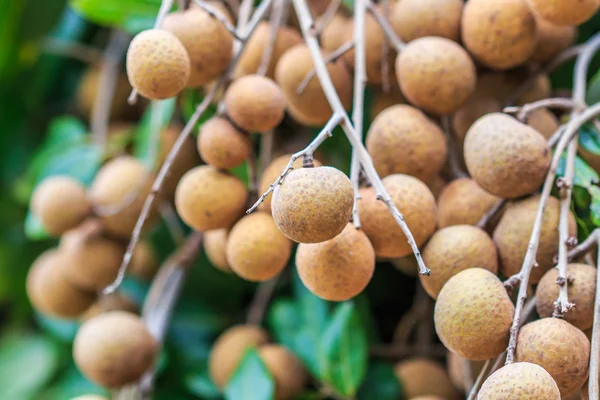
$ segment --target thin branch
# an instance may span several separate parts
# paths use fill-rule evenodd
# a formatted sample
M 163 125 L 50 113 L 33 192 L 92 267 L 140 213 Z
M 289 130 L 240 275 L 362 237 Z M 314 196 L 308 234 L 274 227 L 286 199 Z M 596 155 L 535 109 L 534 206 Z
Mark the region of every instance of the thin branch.
M 276 42 L 278 32 L 283 22 L 285 8 L 289 6 L 289 2 L 286 0 L 274 0 L 270 21 L 270 29 L 268 41 L 262 52 L 261 61 L 256 74 L 264 76 L 267 72 L 271 63 L 272 55 Z
M 586 105 L 584 103 L 574 99 L 564 98 L 547 98 L 520 106 L 510 106 L 503 109 L 504 113 L 516 114 L 516 118 L 522 122 L 526 122 L 529 114 L 541 108 L 555 108 L 570 111 L 575 111 L 583 109 Z
M 375 4 L 368 0 L 367 9 L 373 16 L 382 29 L 385 35 L 389 40 L 392 45 L 399 54 L 406 46 L 406 43 L 403 42 L 394 30 L 387 19 L 377 8 Z
M 382 43 L 381 65 L 382 83 L 382 89 L 383 93 L 388 93 L 391 88 L 389 76 L 389 61 L 388 63 L 390 48 L 390 43 L 388 37 L 384 35 Z M 381 0 L 379 3 L 383 11 L 384 15 L 390 15 L 389 0 Z
M 324 13 L 316 19 L 314 24 L 315 28 L 315 34 L 320 35 L 334 17 L 342 4 L 344 0 L 331 0 L 328 5 Z
M 354 41 L 348 41 L 332 52 L 325 58 L 325 63 L 327 64 L 335 62 L 343 55 L 354 47 L 355 45 Z M 298 86 L 297 90 L 297 94 L 302 94 L 313 77 L 315 76 L 316 72 L 313 67 L 307 74 Z
M 271 299 L 278 283 L 280 274 L 270 280 L 260 283 L 253 299 L 250 305 L 247 317 L 248 324 L 260 325 L 261 324 Z
M 159 210 L 162 218 L 169 233 L 172 238 L 177 246 L 182 245 L 185 239 L 185 234 L 184 229 L 172 205 L 169 201 L 164 201 L 160 206 Z
M 241 37 L 236 29 L 221 12 L 217 11 L 214 7 L 201 0 L 194 0 L 197 5 L 205 11 L 213 18 L 219 21 L 232 35 L 236 39 L 243 42 L 246 38 Z
M 409 343 L 410 337 L 416 325 L 425 318 L 428 310 L 428 302 L 430 298 L 428 294 L 425 291 L 419 279 L 417 280 L 415 294 L 410 309 L 405 313 L 402 316 L 396 327 L 393 338 L 393 342 L 395 346 L 407 346 Z
M 597 244 L 600 239 L 600 228 L 596 228 L 595 230 L 591 232 L 589 236 L 581 243 L 574 248 L 569 251 L 567 257 L 569 262 L 570 262 L 586 254 L 592 250 Z
M 460 153 L 452 132 L 451 124 L 451 120 L 449 116 L 445 116 L 441 118 L 441 125 L 446 137 L 447 144 L 448 164 L 450 168 L 451 173 L 454 179 L 463 178 L 469 176 L 464 170 L 461 165 L 460 158 Z
M 589 376 L 589 383 L 588 390 L 590 399 L 597 399 L 600 397 L 599 384 L 599 379 L 600 369 L 599 365 L 600 361 L 600 273 L 597 273 L 596 280 L 596 291 L 594 309 L 594 317 L 592 331 Z M 600 249 L 600 234 L 596 234 L 596 244 Z M 600 266 L 600 252 L 599 250 L 598 255 L 597 265 Z M 600 232 L 597 228 L 593 233 Z
M 263 173 L 272 160 L 274 142 L 275 130 L 271 130 L 264 133 L 260 136 L 260 175 L 262 176 Z
M 498 201 L 495 205 L 486 212 L 477 223 L 476 226 L 482 229 L 485 229 L 489 223 L 503 208 L 509 201 L 505 199 L 503 199 Z
M 48 54 L 72 58 L 87 64 L 96 64 L 102 60 L 102 51 L 93 47 L 88 46 L 75 41 L 59 39 L 51 37 L 47 37 L 42 41 L 40 49 L 43 52 Z

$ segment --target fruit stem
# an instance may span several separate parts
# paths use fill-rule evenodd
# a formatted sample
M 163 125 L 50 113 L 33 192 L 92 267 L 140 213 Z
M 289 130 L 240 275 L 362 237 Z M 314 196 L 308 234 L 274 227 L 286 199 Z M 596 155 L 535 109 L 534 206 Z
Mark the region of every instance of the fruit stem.
M 326 64 L 332 63 L 337 61 L 341 56 L 353 48 L 354 48 L 355 44 L 353 40 L 352 40 L 343 44 L 335 50 L 328 55 L 325 59 Z M 297 94 L 300 95 L 302 94 L 313 77 L 315 76 L 316 72 L 313 67 L 306 75 L 298 86 L 297 89 Z
M 503 109 L 504 113 L 516 114 L 516 118 L 526 124 L 529 114 L 539 109 L 546 108 L 556 108 L 571 111 L 576 111 L 585 108 L 585 103 L 575 99 L 559 98 L 547 98 L 520 106 L 510 106 Z
M 246 40 L 244 37 L 240 36 L 236 28 L 227 20 L 223 14 L 217 11 L 210 5 L 201 0 L 194 0 L 197 5 L 201 8 L 213 18 L 219 21 L 232 35 L 235 39 L 242 42 Z
M 283 22 L 286 9 L 289 5 L 288 0 L 274 0 L 270 21 L 270 30 L 267 44 L 264 48 L 261 57 L 261 61 L 256 73 L 261 76 L 265 76 L 271 63 L 273 50 L 276 42 L 278 32 Z
M 596 273 L 596 289 L 594 309 L 594 317 L 592 331 L 590 361 L 589 374 L 589 399 L 597 399 L 600 397 L 599 384 L 599 378 L 600 370 L 599 366 L 600 360 L 600 273 Z M 597 228 L 590 236 L 594 235 L 596 239 L 595 243 L 600 249 L 600 234 L 597 234 L 598 230 Z M 600 265 L 600 250 L 598 252 L 597 266 Z
M 568 261 L 570 262 L 579 257 L 589 252 L 597 243 L 600 238 L 600 228 L 596 228 L 595 230 L 591 232 L 589 236 L 581 243 L 574 248 L 569 251 L 567 257 Z
M 370 0 L 366 0 L 367 2 L 366 8 L 373 16 L 382 29 L 385 35 L 389 40 L 394 48 L 399 53 L 406 47 L 406 43 L 403 42 L 394 30 L 385 16 L 379 11 L 374 3 Z
M 323 31 L 331 21 L 336 14 L 343 2 L 343 0 L 331 0 L 328 5 L 324 13 L 316 19 L 314 24 L 315 28 L 315 32 L 317 36 L 320 36 Z
M 261 324 L 270 301 L 278 283 L 281 273 L 279 275 L 267 281 L 260 283 L 248 310 L 247 319 L 248 324 L 259 325 Z
M 486 228 L 489 223 L 504 207 L 508 202 L 505 198 L 497 202 L 494 206 L 487 211 L 477 223 L 476 226 L 482 229 L 486 229 Z

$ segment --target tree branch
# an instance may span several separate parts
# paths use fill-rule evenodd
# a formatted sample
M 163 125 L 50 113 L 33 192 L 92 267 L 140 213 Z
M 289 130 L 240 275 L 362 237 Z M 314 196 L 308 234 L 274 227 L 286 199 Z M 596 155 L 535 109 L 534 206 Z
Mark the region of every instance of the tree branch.
M 327 64 L 335 62 L 344 54 L 353 48 L 355 45 L 354 41 L 348 41 L 332 52 L 324 59 Z M 316 72 L 313 67 L 306 75 L 298 86 L 297 90 L 297 94 L 302 94 L 306 88 L 311 79 L 315 76 Z
M 201 0 L 194 0 L 197 5 L 205 11 L 213 18 L 219 21 L 232 35 L 237 40 L 242 42 L 247 39 L 241 36 L 240 36 L 237 30 L 227 19 L 223 14 L 215 9 L 210 5 Z
M 314 25 L 316 34 L 320 35 L 336 14 L 343 2 L 343 0 L 331 0 L 328 5 L 325 11 L 321 16 L 317 18 Z
M 280 275 L 279 275 L 269 280 L 261 283 L 260 283 L 253 299 L 250 305 L 247 317 L 248 324 L 260 325 L 262 322 L 267 308 L 278 283 Z
M 377 9 L 376 5 L 369 0 L 364 0 L 369 2 L 367 4 L 367 9 L 373 16 L 382 29 L 385 35 L 389 40 L 392 45 L 399 54 L 406 46 L 406 42 L 405 44 L 396 33 L 390 24 L 385 16 Z
M 483 215 L 476 225 L 478 228 L 485 229 L 489 223 L 504 207 L 509 201 L 505 199 L 499 201 Z
M 387 36 L 384 36 L 382 44 L 382 52 L 381 57 L 382 63 L 381 62 L 382 85 L 382 91 L 387 94 L 390 91 L 391 87 L 389 80 L 389 61 L 388 63 L 390 48 L 390 42 Z M 389 0 L 381 0 L 379 3 L 383 11 L 384 15 L 390 15 Z
M 447 150 L 448 164 L 454 179 L 462 178 L 468 176 L 468 175 L 461 166 L 459 149 L 458 148 L 452 132 L 451 123 L 451 118 L 448 116 L 443 116 L 441 119 L 441 125 L 446 137 L 447 145 Z
M 589 236 L 581 243 L 577 246 L 568 252 L 568 261 L 570 262 L 576 259 L 592 250 L 597 244 L 600 239 L 600 228 L 596 228 L 595 230 L 591 232 Z
M 562 98 L 547 98 L 520 106 L 510 106 L 503 109 L 504 113 L 516 114 L 516 118 L 522 122 L 526 122 L 529 114 L 541 108 L 555 108 L 570 111 L 576 111 L 585 108 L 585 103 L 574 99 Z
M 278 33 L 283 21 L 285 13 L 285 8 L 289 6 L 288 0 L 274 0 L 270 21 L 270 30 L 267 44 L 263 50 L 259 67 L 257 71 L 257 75 L 264 75 L 266 74 L 271 63 L 272 55 L 275 45 Z
M 169 201 L 163 201 L 161 205 L 159 211 L 164 222 L 170 235 L 173 239 L 177 246 L 184 244 L 185 236 L 184 230 L 178 217 L 172 205 Z
M 87 64 L 95 64 L 101 61 L 103 56 L 101 51 L 96 48 L 88 46 L 78 42 L 74 41 L 59 39 L 52 37 L 47 37 L 42 41 L 40 49 L 43 52 L 48 54 L 72 58 Z

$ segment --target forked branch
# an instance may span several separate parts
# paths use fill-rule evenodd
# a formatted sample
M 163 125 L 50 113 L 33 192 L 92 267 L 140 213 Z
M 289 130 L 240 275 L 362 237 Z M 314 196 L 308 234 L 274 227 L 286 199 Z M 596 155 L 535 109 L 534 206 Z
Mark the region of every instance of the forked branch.
M 354 47 L 355 44 L 354 41 L 348 41 L 332 52 L 324 59 L 327 64 L 335 62 L 343 55 Z M 304 78 L 298 86 L 297 90 L 297 94 L 302 94 L 306 88 L 311 79 L 315 76 L 316 72 L 314 67 Z
M 406 43 L 403 42 L 394 30 L 385 16 L 378 10 L 376 5 L 371 1 L 365 0 L 368 1 L 367 5 L 367 9 L 373 16 L 382 29 L 385 35 L 388 39 L 397 52 L 399 53 L 406 47 Z

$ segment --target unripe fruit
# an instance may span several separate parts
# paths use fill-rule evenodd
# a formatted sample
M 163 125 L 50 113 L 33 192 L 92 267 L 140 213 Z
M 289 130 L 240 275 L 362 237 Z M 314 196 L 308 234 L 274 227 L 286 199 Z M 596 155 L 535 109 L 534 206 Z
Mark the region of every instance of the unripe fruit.
M 501 400 L 509 398 L 520 399 L 535 399 L 560 400 L 561 396 L 556 383 L 550 374 L 543 368 L 538 365 L 527 362 L 518 362 L 503 366 L 487 378 L 478 394 L 477 400 Z
M 403 0 L 394 4 L 390 17 L 390 23 L 396 32 L 404 42 L 410 42 L 418 38 L 429 36 L 443 37 L 458 42 L 460 38 L 460 23 L 464 2 L 460 0 Z
M 528 115 L 527 120 L 527 124 L 533 128 L 543 136 L 548 139 L 559 129 L 560 125 L 558 118 L 551 112 L 547 108 L 542 108 L 534 111 Z
M 523 64 L 533 53 L 537 40 L 537 34 L 535 17 L 527 5 L 525 0 L 469 0 L 464 7 L 461 26 L 463 42 L 469 52 L 479 61 L 492 69 L 501 70 L 509 69 Z
M 510 328 L 514 313 L 514 307 L 501 281 L 490 271 L 479 268 L 472 268 L 460 272 L 448 280 L 441 290 L 437 298 L 434 315 L 436 332 L 445 346 L 450 350 L 469 360 L 485 360 L 495 357 L 504 351 L 508 344 Z
M 557 0 L 553 1 L 541 0 L 527 0 L 530 7 L 539 17 L 551 23 L 558 25 L 579 25 L 593 17 L 600 6 L 599 0 Z
M 252 150 L 252 144 L 249 138 L 244 134 L 238 131 L 227 119 L 219 117 L 212 117 L 201 126 L 197 142 L 198 151 L 202 159 L 208 164 L 220 169 L 228 169 L 237 167 L 247 160 Z
M 537 32 L 537 43 L 534 51 L 530 59 L 530 61 L 542 64 L 550 62 L 555 57 L 564 50 L 571 46 L 575 41 L 577 33 L 576 28 L 572 26 L 559 26 L 546 21 L 541 18 L 536 18 Z
M 447 115 L 457 110 L 471 95 L 475 89 L 477 79 L 475 66 L 469 55 L 460 45 L 446 38 L 432 37 L 424 37 L 410 42 L 397 58 L 395 67 L 397 79 L 404 95 L 412 104 L 429 112 L 440 115 Z
M 227 68 L 232 58 L 233 38 L 231 34 L 221 22 L 211 16 L 204 10 L 197 8 L 190 8 L 189 10 L 170 13 L 164 19 L 162 27 L 176 36 L 181 42 L 188 53 L 191 66 L 188 87 L 197 87 L 219 77 Z
M 127 297 L 119 293 L 113 293 L 108 295 L 102 295 L 97 299 L 95 303 L 90 306 L 82 316 L 82 320 L 86 321 L 95 317 L 101 314 L 113 311 L 123 311 L 137 314 L 139 310 L 135 303 Z
M 226 251 L 229 234 L 229 229 L 219 229 L 205 232 L 204 234 L 203 241 L 204 250 L 207 257 L 211 264 L 222 271 L 231 274 L 232 270 L 226 257 Z
M 220 335 L 213 345 L 209 358 L 209 370 L 210 376 L 214 384 L 221 389 L 224 388 L 231 377 L 242 360 L 247 350 L 254 347 L 258 347 L 268 342 L 268 333 L 258 326 L 252 325 L 237 325 L 228 329 Z
M 316 295 L 326 300 L 333 301 L 345 301 L 361 293 L 370 281 L 375 267 L 375 254 L 372 246 L 364 232 L 357 230 L 350 222 L 339 235 L 330 240 L 321 243 L 311 244 L 300 243 L 296 255 L 296 266 L 300 277 L 305 286 Z
M 406 223 L 410 229 L 417 246 L 422 246 L 435 231 L 437 214 L 435 199 L 428 187 L 418 179 L 407 175 L 397 174 L 383 178 L 383 183 L 394 204 L 404 216 Z M 404 234 L 392 215 L 386 204 L 378 199 L 374 188 L 361 188 L 360 193 L 363 198 L 357 202 L 363 231 L 367 234 L 378 257 L 395 258 L 401 257 L 411 254 L 412 250 Z
M 160 29 L 150 29 L 137 34 L 132 41 L 127 52 L 127 72 L 130 83 L 141 95 L 153 100 L 158 100 L 176 96 L 187 86 L 190 75 L 190 60 L 186 49 L 177 37 L 168 31 Z
M 468 225 L 457 225 L 441 229 L 433 235 L 423 250 L 423 260 L 432 272 L 431 276 L 419 276 L 424 289 L 432 298 L 436 299 L 444 284 L 453 276 L 466 269 L 476 267 L 485 269 L 495 274 L 497 273 L 498 266 L 496 249 L 492 240 L 487 233 L 480 228 Z
M 188 137 L 182 146 L 177 156 L 173 161 L 168 175 L 163 183 L 161 193 L 164 193 L 166 198 L 173 199 L 176 188 L 178 183 L 181 178 L 187 171 L 201 163 L 200 157 L 197 149 L 196 142 L 192 137 Z M 157 165 L 161 166 L 166 160 L 168 154 L 174 145 L 183 128 L 178 124 L 170 124 L 161 134 L 161 145 Z
M 198 166 L 187 172 L 180 181 L 176 190 L 175 201 L 177 212 L 184 222 L 197 231 L 204 231 L 231 227 L 243 213 L 247 200 L 248 194 L 244 185 L 238 178 L 232 175 L 218 170 L 210 166 Z
M 582 387 L 588 376 L 588 365 L 590 354 L 590 342 L 583 332 L 562 319 L 554 318 L 546 318 L 526 324 L 521 328 L 517 340 L 516 357 L 518 361 L 534 363 L 545 369 L 554 379 L 560 391 L 561 396 L 565 397 L 575 392 Z
M 65 176 L 53 176 L 43 180 L 35 189 L 32 195 L 31 202 L 31 211 L 37 216 L 47 232 L 57 237 L 66 231 L 75 227 L 81 223 L 91 210 L 89 201 L 87 198 L 85 188 L 79 182 L 72 178 Z
M 475 225 L 492 207 L 498 203 L 501 199 L 483 190 L 473 179 L 467 178 L 460 178 L 449 183 L 443 190 L 438 199 L 438 227 L 443 228 L 448 226 L 465 224 L 470 225 Z
M 347 32 L 351 23 L 347 18 L 340 13 L 335 15 L 323 29 L 320 36 L 321 40 L 321 45 L 324 51 L 331 53 L 344 45 L 346 37 L 343 33 Z
M 428 395 L 439 396 L 445 399 L 451 400 L 459 398 L 457 391 L 454 388 L 446 372 L 440 364 L 431 360 L 419 358 L 414 358 L 397 363 L 394 368 L 395 374 L 401 384 L 406 398 L 411 399 L 414 397 Z
M 275 222 L 281 231 L 289 238 L 300 243 L 318 243 L 331 239 L 343 231 L 350 218 L 354 201 L 354 193 L 352 185 L 348 177 L 343 173 L 335 168 L 324 166 L 325 167 L 303 168 L 291 171 L 284 179 L 282 183 L 274 189 L 272 203 L 272 212 Z
M 290 400 L 295 398 L 302 392 L 306 385 L 308 378 L 307 374 L 303 365 L 294 354 L 284 347 L 276 344 L 267 344 L 260 347 L 258 352 L 260 357 L 271 374 L 275 384 L 275 400 Z
M 142 280 L 149 281 L 155 276 L 159 266 L 155 252 L 148 241 L 143 240 L 138 243 L 134 249 L 129 267 L 128 268 L 128 274 Z
M 100 315 L 85 322 L 80 328 L 75 338 L 73 348 L 73 356 L 78 369 L 89 379 L 95 383 L 108 388 L 117 388 L 138 380 L 153 364 L 159 348 L 158 344 L 139 317 L 131 313 L 120 311 L 114 311 Z
M 466 136 L 464 146 L 464 155 L 467 168 L 475 181 L 485 190 L 492 194 L 505 198 L 517 198 L 531 193 L 538 189 L 544 182 L 551 159 L 551 151 L 544 137 L 532 128 L 505 114 L 493 113 L 485 116 L 476 121 L 469 130 Z
M 285 112 L 285 98 L 282 91 L 277 84 L 270 79 L 259 75 L 248 75 L 237 79 L 230 85 L 225 94 L 225 105 L 229 116 L 235 124 L 244 130 L 251 133 L 256 132 L 263 133 L 277 127 L 283 119 Z
M 381 177 L 397 173 L 412 175 L 425 182 L 429 181 L 439 174 L 445 164 L 447 151 L 444 134 L 437 124 L 436 124 L 418 109 L 407 105 L 396 105 L 385 110 L 378 115 L 370 126 L 366 140 L 366 146 L 373 160 L 374 166 Z

